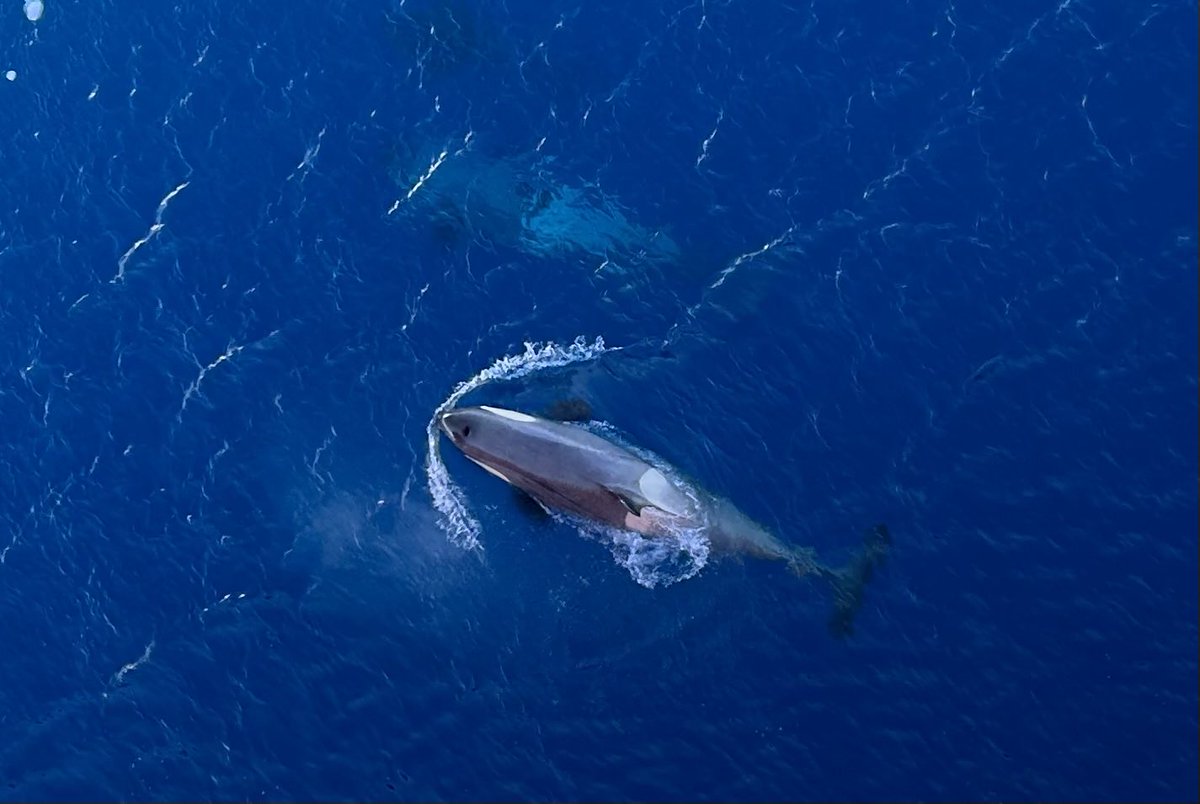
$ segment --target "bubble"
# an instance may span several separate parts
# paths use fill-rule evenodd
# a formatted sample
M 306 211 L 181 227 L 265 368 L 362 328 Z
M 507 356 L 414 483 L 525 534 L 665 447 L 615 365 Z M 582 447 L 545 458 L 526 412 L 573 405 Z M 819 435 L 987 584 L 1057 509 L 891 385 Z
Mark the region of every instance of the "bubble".
M 37 22 L 42 16 L 44 12 L 44 5 L 43 0 L 26 0 L 24 7 L 25 14 L 28 20 L 32 22 Z
M 9 69 L 5 74 L 5 78 L 9 81 L 15 81 L 17 74 L 15 70 Z

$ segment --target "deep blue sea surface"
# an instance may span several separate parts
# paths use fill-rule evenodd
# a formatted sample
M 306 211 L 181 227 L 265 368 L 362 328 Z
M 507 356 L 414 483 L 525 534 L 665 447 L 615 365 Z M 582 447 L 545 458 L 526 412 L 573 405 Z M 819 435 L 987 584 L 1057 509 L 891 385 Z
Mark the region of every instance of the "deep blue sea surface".
M 1192 0 L 667 1 L 406 0 L 129 3 L 47 0 L 36 23 L 17 0 L 0 10 L 0 799 L 1195 800 L 1198 785 L 1197 8 Z M 432 413 L 472 377 L 464 400 L 536 412 L 561 399 L 586 399 L 599 423 L 833 564 L 849 558 L 872 523 L 887 522 L 894 542 L 847 638 L 829 634 L 830 588 L 773 563 L 712 554 L 689 567 L 647 566 L 622 546 L 534 512 L 449 446 L 427 447 Z M 438 467 L 478 527 L 466 539 L 447 518 Z

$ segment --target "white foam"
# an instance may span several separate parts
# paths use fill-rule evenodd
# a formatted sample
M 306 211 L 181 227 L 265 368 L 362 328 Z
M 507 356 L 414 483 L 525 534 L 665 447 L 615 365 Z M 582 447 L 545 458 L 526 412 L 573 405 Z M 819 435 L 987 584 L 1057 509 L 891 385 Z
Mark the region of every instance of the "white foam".
M 15 70 L 8 70 L 5 74 L 5 78 L 9 81 L 15 81 L 17 74 Z
M 123 665 L 114 675 L 110 682 L 115 685 L 122 683 L 127 675 L 136 670 L 148 661 L 155 646 L 155 640 L 151 639 L 144 649 L 140 657 L 134 661 Z
M 468 509 L 463 491 L 450 479 L 440 455 L 440 437 L 437 422 L 440 414 L 452 408 L 468 393 L 490 382 L 517 379 L 542 370 L 594 359 L 607 352 L 617 351 L 620 347 L 605 347 L 602 337 L 589 344 L 580 336 L 572 343 L 564 347 L 552 342 L 542 344 L 526 342 L 524 353 L 503 357 L 473 377 L 459 384 L 445 401 L 436 408 L 427 427 L 427 455 L 426 470 L 428 486 L 435 507 L 440 514 L 439 523 L 451 542 L 465 549 L 481 549 L 479 538 L 481 526 Z
M 27 0 L 24 4 L 24 12 L 28 20 L 32 22 L 37 22 L 42 16 L 44 12 L 44 5 L 43 0 Z
M 647 588 L 666 586 L 692 578 L 706 566 L 711 546 L 702 526 L 675 529 L 664 536 L 647 537 L 634 532 L 612 528 L 600 529 L 597 534 L 609 547 L 617 563 L 625 568 L 637 583 Z

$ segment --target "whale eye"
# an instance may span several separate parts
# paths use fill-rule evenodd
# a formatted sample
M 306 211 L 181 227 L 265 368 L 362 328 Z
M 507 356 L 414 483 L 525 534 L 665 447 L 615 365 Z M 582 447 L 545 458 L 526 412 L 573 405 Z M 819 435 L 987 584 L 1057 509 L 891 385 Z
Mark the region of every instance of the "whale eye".
M 461 432 L 461 435 L 464 439 L 470 435 L 471 429 L 470 425 L 464 425 Z

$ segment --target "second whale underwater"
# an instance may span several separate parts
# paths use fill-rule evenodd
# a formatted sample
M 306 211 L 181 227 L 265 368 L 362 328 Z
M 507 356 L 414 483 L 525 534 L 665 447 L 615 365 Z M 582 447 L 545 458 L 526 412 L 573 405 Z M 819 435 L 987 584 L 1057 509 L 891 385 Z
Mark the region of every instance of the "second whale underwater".
M 715 550 L 784 562 L 797 575 L 815 574 L 832 584 L 836 604 L 829 623 L 830 631 L 839 637 L 851 633 L 854 616 L 861 607 L 864 587 L 884 558 L 891 538 L 884 524 L 868 529 L 862 550 L 843 568 L 834 569 L 817 562 L 810 550 L 786 544 L 725 500 L 672 479 L 633 452 L 580 426 L 497 407 L 481 406 L 449 409 L 438 416 L 438 425 L 452 443 L 471 461 L 535 499 L 542 506 L 591 521 L 653 537 L 662 537 L 684 529 L 700 529 Z

